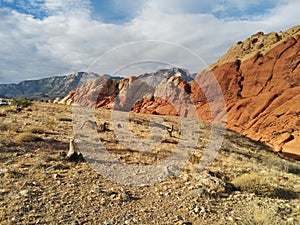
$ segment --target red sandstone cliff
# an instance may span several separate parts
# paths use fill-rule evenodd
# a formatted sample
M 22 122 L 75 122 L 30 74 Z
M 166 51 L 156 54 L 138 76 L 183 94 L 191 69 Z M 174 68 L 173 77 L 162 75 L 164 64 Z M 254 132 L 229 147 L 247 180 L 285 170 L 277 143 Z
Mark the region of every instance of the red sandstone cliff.
M 234 46 L 214 65 L 210 68 L 219 82 L 222 89 L 226 102 L 228 127 L 245 135 L 253 139 L 261 141 L 271 146 L 276 150 L 285 153 L 300 155 L 300 52 L 300 25 L 284 32 L 265 35 L 260 32 L 243 42 L 239 42 Z M 197 93 L 198 87 L 192 88 L 192 97 L 195 101 L 199 101 L 203 100 L 202 95 Z

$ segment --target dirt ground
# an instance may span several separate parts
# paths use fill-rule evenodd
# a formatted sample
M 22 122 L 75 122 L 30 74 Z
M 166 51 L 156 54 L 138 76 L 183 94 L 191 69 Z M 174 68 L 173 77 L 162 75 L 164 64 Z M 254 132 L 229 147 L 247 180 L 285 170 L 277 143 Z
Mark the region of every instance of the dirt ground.
M 280 158 L 270 148 L 231 131 L 225 131 L 222 146 L 218 152 L 207 151 L 211 138 L 211 125 L 205 122 L 185 121 L 177 117 L 164 117 L 147 115 L 96 110 L 92 120 L 97 122 L 96 130 L 92 122 L 81 123 L 90 117 L 87 112 L 73 111 L 71 106 L 34 102 L 32 106 L 18 113 L 9 107 L 1 107 L 0 112 L 0 224 L 160 224 L 184 224 L 188 225 L 219 224 L 300 224 L 300 164 Z M 69 140 L 75 135 L 75 142 L 86 160 L 85 162 L 76 162 L 69 160 L 65 156 L 69 149 Z M 103 151 L 95 152 L 90 150 L 101 144 Z M 222 128 L 216 128 L 218 132 L 222 133 Z M 172 158 L 170 165 L 165 162 Z M 104 122 L 108 125 L 103 128 Z

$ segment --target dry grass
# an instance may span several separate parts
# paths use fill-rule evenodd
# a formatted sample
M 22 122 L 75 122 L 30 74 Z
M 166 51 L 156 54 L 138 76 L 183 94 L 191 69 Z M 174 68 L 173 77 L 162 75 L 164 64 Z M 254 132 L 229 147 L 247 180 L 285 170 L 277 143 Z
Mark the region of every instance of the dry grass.
M 26 133 L 22 133 L 18 134 L 15 138 L 15 141 L 19 143 L 26 142 L 37 142 L 42 141 L 44 140 L 40 137 L 36 135 L 29 132 L 24 132 Z
M 274 186 L 270 184 L 270 181 L 267 176 L 262 175 L 255 172 L 251 172 L 253 173 L 244 174 L 240 176 L 239 176 L 232 180 L 232 185 L 233 183 L 234 187 L 244 192 L 250 193 L 254 193 L 259 196 L 263 197 L 267 197 L 283 199 L 293 199 L 298 197 L 298 193 L 285 189 L 284 189 L 278 186 Z
M 58 120 L 58 121 L 71 122 L 72 122 L 72 118 L 63 117 L 59 117 Z
M 32 112 L 34 110 L 30 107 L 28 107 L 23 110 L 27 112 Z
M 269 167 L 274 168 L 275 168 L 280 171 L 285 171 L 289 173 L 296 174 L 300 174 L 300 167 L 299 163 L 291 162 L 283 159 L 277 158 L 271 158 L 270 160 L 269 158 L 267 162 L 266 162 Z
M 9 129 L 9 125 L 5 123 L 1 123 L 0 126 L 0 131 L 3 132 L 10 130 Z
M 276 210 L 269 206 L 260 206 L 260 207 L 256 205 L 257 206 L 247 207 L 242 210 L 240 217 L 243 218 L 241 222 L 240 225 L 265 225 L 282 224 L 282 221 L 278 214 Z
M 4 108 L 2 112 L 6 114 L 11 113 L 17 113 L 16 109 L 11 107 L 6 107 L 5 110 Z
M 35 134 L 44 134 L 45 133 L 45 129 L 42 127 L 34 126 L 32 126 L 28 128 L 28 132 Z
M 0 112 L 0 117 L 6 117 L 7 115 L 7 113 L 3 111 Z

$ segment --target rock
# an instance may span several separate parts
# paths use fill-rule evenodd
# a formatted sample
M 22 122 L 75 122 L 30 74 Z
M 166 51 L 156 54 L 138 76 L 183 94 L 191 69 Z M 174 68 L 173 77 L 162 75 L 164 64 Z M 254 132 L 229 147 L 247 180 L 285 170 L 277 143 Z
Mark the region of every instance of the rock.
M 100 201 L 100 203 L 103 207 L 104 206 L 107 204 L 107 201 L 103 196 Z
M 31 191 L 27 190 L 23 190 L 19 191 L 19 193 L 21 196 L 28 197 L 31 195 Z
M 2 168 L 1 170 L 0 168 L 0 175 L 4 174 L 10 171 L 6 168 Z
M 0 189 L 0 195 L 6 194 L 10 191 L 9 190 L 5 189 Z
M 193 225 L 192 222 L 182 222 L 182 225 Z
M 55 179 L 59 179 L 63 178 L 63 176 L 59 174 L 53 174 L 53 178 Z
M 130 201 L 130 196 L 127 192 L 123 191 L 121 194 L 121 199 L 123 202 L 127 202 Z

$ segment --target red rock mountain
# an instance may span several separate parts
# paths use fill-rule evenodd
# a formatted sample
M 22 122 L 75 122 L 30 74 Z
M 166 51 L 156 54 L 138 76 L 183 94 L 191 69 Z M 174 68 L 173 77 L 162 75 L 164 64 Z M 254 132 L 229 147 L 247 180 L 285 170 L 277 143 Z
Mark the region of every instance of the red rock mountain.
M 215 88 L 212 77 L 214 75 L 222 90 L 226 106 L 227 127 L 251 138 L 260 141 L 289 156 L 300 158 L 300 44 L 300 25 L 283 32 L 265 34 L 260 32 L 243 41 L 239 41 L 229 49 L 227 53 L 207 69 L 199 73 L 193 80 L 186 71 L 175 68 L 168 70 L 161 70 L 153 74 L 147 74 L 137 77 L 126 78 L 120 81 L 101 77 L 84 85 L 76 91 L 71 92 L 61 103 L 69 103 L 75 102 L 78 104 L 104 108 L 153 114 L 168 115 L 195 116 L 188 110 L 191 106 L 195 107 L 200 118 L 210 120 L 211 114 L 208 101 L 204 93 L 213 92 Z M 216 96 L 211 101 L 218 101 L 220 96 Z

